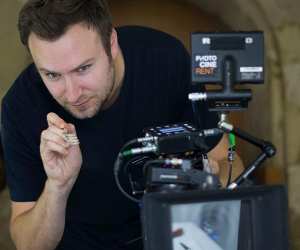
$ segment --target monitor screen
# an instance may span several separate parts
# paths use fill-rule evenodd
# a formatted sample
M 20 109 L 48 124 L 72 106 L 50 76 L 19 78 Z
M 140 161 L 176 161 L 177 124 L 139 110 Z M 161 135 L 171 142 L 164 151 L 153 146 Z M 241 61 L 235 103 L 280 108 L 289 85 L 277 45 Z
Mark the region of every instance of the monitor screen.
M 177 250 L 181 250 L 185 247 L 188 249 L 196 249 L 203 250 L 207 249 L 214 250 L 238 250 L 238 239 L 239 227 L 241 204 L 240 200 L 231 201 L 222 201 L 184 204 L 172 205 L 170 207 L 171 211 L 171 228 L 173 239 L 173 249 Z
M 264 37 L 262 32 L 256 31 L 258 32 L 195 32 L 191 34 L 192 56 L 192 83 L 208 83 L 212 84 L 221 83 L 224 81 L 224 77 L 223 66 L 225 59 L 229 56 L 234 59 L 235 67 L 233 73 L 236 83 L 253 83 L 255 84 L 264 82 Z
M 264 186 L 262 187 L 241 188 L 236 190 L 188 191 L 157 193 L 149 193 L 144 195 L 142 207 L 142 215 L 144 238 L 144 244 L 145 250 L 191 250 L 195 249 L 200 250 L 263 250 L 268 249 L 277 250 L 288 249 L 287 208 L 287 201 L 285 188 L 281 186 Z

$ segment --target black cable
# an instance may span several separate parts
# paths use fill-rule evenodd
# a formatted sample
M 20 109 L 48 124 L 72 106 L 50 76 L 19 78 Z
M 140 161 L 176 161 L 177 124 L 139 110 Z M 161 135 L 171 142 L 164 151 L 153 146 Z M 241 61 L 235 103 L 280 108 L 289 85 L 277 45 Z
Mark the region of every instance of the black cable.
M 114 167 L 114 177 L 116 184 L 118 188 L 124 196 L 128 198 L 129 199 L 134 202 L 139 203 L 140 201 L 141 200 L 137 199 L 126 192 L 123 188 L 120 182 L 118 174 L 119 172 L 120 166 L 122 165 L 123 161 L 123 157 L 121 153 L 119 153 L 115 162 Z
M 138 141 L 137 139 L 133 139 L 123 145 L 120 151 L 114 164 L 114 178 L 117 186 L 121 193 L 127 197 L 129 199 L 135 202 L 139 202 L 139 200 L 134 198 L 135 197 L 130 196 L 123 188 L 120 182 L 118 174 L 119 172 L 119 170 L 123 162 L 123 158 L 122 153 L 125 149 L 131 145 L 138 143 Z
M 227 182 L 226 187 L 228 187 L 231 183 L 232 175 L 233 167 L 234 155 L 235 151 L 235 147 L 230 147 L 228 150 L 228 160 L 229 170 Z
M 123 157 L 122 153 L 124 152 L 126 148 L 134 144 L 140 143 L 138 139 L 134 139 L 124 144 L 120 151 L 114 164 L 114 178 L 117 186 L 121 193 L 129 199 L 137 203 L 139 203 L 140 200 L 127 193 L 122 186 L 120 182 L 119 175 L 118 176 L 121 167 L 123 163 Z
M 131 144 L 138 142 L 136 141 L 138 140 L 133 140 L 128 143 L 125 144 L 122 148 L 122 149 L 118 155 L 116 160 L 114 164 L 114 178 L 117 186 L 121 193 L 126 197 L 134 202 L 139 203 L 140 201 L 140 200 L 131 195 L 127 192 L 125 190 L 122 186 L 120 181 L 119 176 L 120 169 L 123 164 L 123 160 L 122 151 Z M 157 161 L 161 162 L 161 160 L 160 160 L 149 161 L 151 162 L 157 162 Z M 144 167 L 146 167 L 148 162 L 147 162 Z
M 229 162 L 229 170 L 227 182 L 226 187 L 228 187 L 230 185 L 232 177 L 232 172 L 233 166 L 232 162 Z
M 153 159 L 149 156 L 137 156 L 131 159 L 126 162 L 123 168 L 123 171 L 119 171 L 122 172 L 128 176 L 128 179 L 132 190 L 136 192 L 137 191 L 143 193 L 144 193 L 144 189 L 142 192 L 143 186 L 138 186 L 139 190 L 136 190 L 137 185 L 142 184 L 137 181 L 134 181 L 133 177 L 132 179 L 132 168 L 140 168 L 143 174 L 143 176 L 145 176 L 144 172 L 141 166 L 144 166 L 145 162 L 146 162 Z M 136 195 L 135 193 L 132 194 Z

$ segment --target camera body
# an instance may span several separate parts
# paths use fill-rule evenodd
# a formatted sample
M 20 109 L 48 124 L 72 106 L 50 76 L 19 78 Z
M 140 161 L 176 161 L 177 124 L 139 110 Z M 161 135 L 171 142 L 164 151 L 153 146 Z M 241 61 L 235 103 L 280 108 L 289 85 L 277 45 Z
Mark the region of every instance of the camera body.
M 217 128 L 202 130 L 188 123 L 167 125 L 148 128 L 144 130 L 145 137 L 135 139 L 125 144 L 122 148 L 115 163 L 114 172 L 117 185 L 122 193 L 130 199 L 136 202 L 142 202 L 142 219 L 144 246 L 146 250 L 177 250 L 182 249 L 239 250 L 288 249 L 287 224 L 287 205 L 286 192 L 283 187 L 251 187 L 237 189 L 258 166 L 267 158 L 275 155 L 277 149 L 270 143 L 256 138 L 226 122 L 226 112 L 245 109 L 252 97 L 251 90 L 234 88 L 235 84 L 244 83 L 260 84 L 264 82 L 264 41 L 262 32 L 198 33 L 192 33 L 191 79 L 194 84 L 211 84 L 222 85 L 221 89 L 207 91 L 203 93 L 190 93 L 188 98 L 192 101 L 192 106 L 198 101 L 207 101 L 209 111 L 218 111 L 220 115 L 220 120 Z M 232 183 L 229 177 L 227 189 L 220 189 L 220 184 L 217 177 L 204 168 L 208 161 L 206 154 L 210 149 L 205 142 L 206 137 L 222 135 L 228 133 L 235 135 L 260 148 L 262 152 Z M 142 199 L 136 199 L 123 189 L 119 181 L 118 174 L 124 160 L 128 157 L 143 154 L 142 158 L 134 158 L 126 165 L 126 169 L 142 169 L 142 180 L 145 185 L 136 185 L 129 174 L 133 194 L 143 194 Z M 235 146 L 230 145 L 229 153 L 235 150 Z M 142 186 L 142 190 L 135 190 L 133 186 Z M 228 166 L 232 166 L 232 159 L 228 158 Z M 138 148 L 131 148 L 138 144 Z

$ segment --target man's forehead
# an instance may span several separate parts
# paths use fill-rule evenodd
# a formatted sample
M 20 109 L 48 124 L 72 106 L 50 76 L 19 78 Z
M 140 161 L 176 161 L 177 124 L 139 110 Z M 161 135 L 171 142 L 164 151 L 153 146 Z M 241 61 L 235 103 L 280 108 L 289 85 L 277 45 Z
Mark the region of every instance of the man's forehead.
M 99 37 L 95 31 L 92 31 L 86 27 L 82 27 L 82 24 L 81 27 L 73 27 L 72 31 L 71 29 L 58 39 L 53 41 L 42 39 L 35 34 L 34 33 L 29 36 L 29 49 L 34 61 L 38 67 L 49 69 L 56 71 L 57 69 L 64 70 L 68 70 L 80 66 L 83 62 L 96 56 L 96 55 L 100 55 L 103 50 L 104 50 L 101 41 L 99 41 Z
M 93 44 L 101 44 L 100 34 L 94 29 L 89 28 L 85 25 L 80 24 L 76 24 L 67 29 L 62 35 L 56 38 L 50 39 L 43 38 L 35 33 L 33 32 L 30 33 L 28 41 L 29 47 L 52 47 L 57 48 L 64 47 L 66 48 L 74 46 L 83 47 L 88 47 Z

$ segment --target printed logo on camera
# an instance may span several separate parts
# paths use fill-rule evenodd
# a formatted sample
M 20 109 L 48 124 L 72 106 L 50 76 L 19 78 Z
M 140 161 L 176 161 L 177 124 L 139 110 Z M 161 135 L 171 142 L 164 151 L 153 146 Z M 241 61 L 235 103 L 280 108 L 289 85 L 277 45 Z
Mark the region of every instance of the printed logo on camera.
M 218 64 L 218 57 L 215 55 L 195 55 L 195 74 L 198 75 L 205 75 L 209 76 L 214 75 L 216 69 Z

